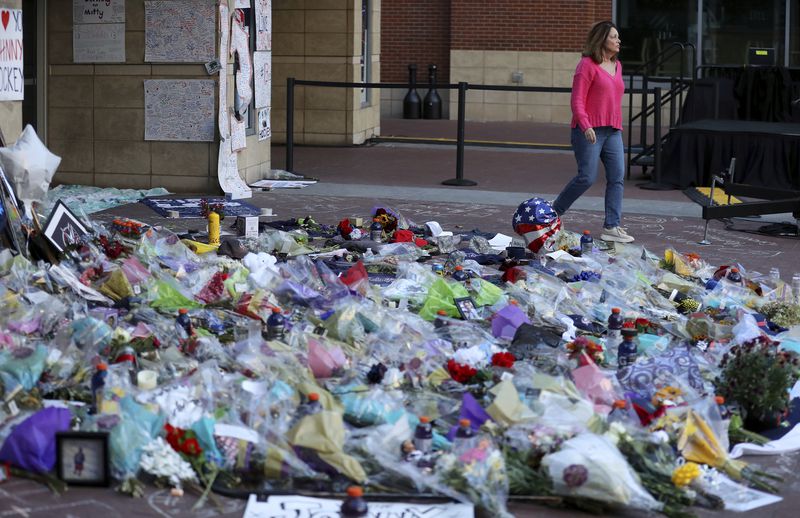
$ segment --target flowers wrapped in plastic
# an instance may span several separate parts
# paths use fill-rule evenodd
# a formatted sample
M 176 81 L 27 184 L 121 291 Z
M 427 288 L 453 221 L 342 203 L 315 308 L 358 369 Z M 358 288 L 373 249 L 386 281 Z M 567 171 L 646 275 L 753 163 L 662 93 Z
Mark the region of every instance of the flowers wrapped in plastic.
M 560 450 L 544 457 L 541 463 L 547 470 L 553 483 L 553 488 L 556 494 L 589 498 L 612 504 L 648 510 L 659 510 L 663 505 L 654 499 L 642 486 L 634 471 L 613 443 L 606 437 L 584 432 L 564 442 Z
M 683 457 L 688 461 L 709 465 L 722 471 L 735 480 L 744 482 L 756 488 L 773 493 L 778 491 L 769 481 L 781 481 L 782 478 L 756 469 L 742 461 L 731 459 L 712 429 L 702 416 L 691 409 L 687 413 L 681 434 L 678 440 L 677 447 Z
M 470 440 L 470 444 L 463 448 L 454 445 L 453 451 L 442 454 L 436 461 L 435 472 L 438 482 L 449 487 L 465 497 L 469 501 L 486 510 L 492 517 L 511 517 L 506 508 L 508 492 L 508 480 L 503 455 L 488 436 L 477 436 Z

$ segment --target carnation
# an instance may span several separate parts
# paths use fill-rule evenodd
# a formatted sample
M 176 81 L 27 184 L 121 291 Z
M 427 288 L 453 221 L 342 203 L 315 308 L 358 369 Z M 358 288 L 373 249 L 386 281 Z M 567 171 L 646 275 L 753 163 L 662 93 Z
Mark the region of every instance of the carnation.
M 474 369 L 479 369 L 487 365 L 487 355 L 478 345 L 469 347 L 458 349 L 453 356 L 453 359 L 460 364 L 468 366 Z
M 171 485 L 176 486 L 180 486 L 183 481 L 197 482 L 197 478 L 192 466 L 179 455 L 163 438 L 159 437 L 143 447 L 143 451 L 139 466 L 147 473 L 159 478 L 168 480 Z

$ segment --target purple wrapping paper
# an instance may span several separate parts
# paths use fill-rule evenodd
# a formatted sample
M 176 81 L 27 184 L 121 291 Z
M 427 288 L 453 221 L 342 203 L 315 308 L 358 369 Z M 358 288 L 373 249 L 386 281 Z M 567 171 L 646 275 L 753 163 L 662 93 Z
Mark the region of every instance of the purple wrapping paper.
M 530 324 L 530 321 L 526 313 L 517 306 L 512 304 L 509 304 L 497 312 L 492 318 L 491 324 L 493 337 L 511 340 L 514 338 L 517 328 L 524 323 Z
M 69 430 L 71 418 L 70 410 L 59 408 L 46 408 L 34 414 L 14 428 L 0 449 L 0 462 L 9 462 L 13 465 L 28 471 L 38 473 L 52 472 L 56 462 L 56 443 L 55 436 L 57 432 Z
M 474 397 L 470 393 L 465 393 L 462 398 L 462 406 L 460 412 L 459 419 L 469 419 L 471 422 L 471 428 L 477 432 L 485 421 L 491 420 L 491 416 L 485 411 Z M 448 440 L 453 441 L 458 427 L 457 425 L 451 428 L 447 435 Z

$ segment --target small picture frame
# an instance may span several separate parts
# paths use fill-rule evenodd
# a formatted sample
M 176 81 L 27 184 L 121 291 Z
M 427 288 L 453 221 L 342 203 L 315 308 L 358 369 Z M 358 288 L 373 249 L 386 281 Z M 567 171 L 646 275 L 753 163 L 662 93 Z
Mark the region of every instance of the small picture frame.
M 58 478 L 70 485 L 109 487 L 110 481 L 109 433 L 105 432 L 71 432 L 60 432 L 56 434 L 56 466 Z
M 465 297 L 461 298 L 455 298 L 454 303 L 461 316 L 464 320 L 477 320 L 481 318 L 480 314 L 474 300 L 470 297 Z
M 90 231 L 68 207 L 60 200 L 58 200 L 52 211 L 44 230 L 44 234 L 50 242 L 58 251 L 63 253 L 68 246 L 79 243 L 83 237 L 89 235 Z

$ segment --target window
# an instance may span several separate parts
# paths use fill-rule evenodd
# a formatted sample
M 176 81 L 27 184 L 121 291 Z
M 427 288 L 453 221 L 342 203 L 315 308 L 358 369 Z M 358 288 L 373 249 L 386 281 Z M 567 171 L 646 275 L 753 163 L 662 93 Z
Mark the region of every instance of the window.
M 748 0 L 703 0 L 703 27 L 702 50 L 703 64 L 724 65 L 742 65 L 748 63 L 748 48 L 773 48 L 777 57 L 776 64 L 784 64 L 785 4 L 785 0 L 763 0 L 759 2 Z

